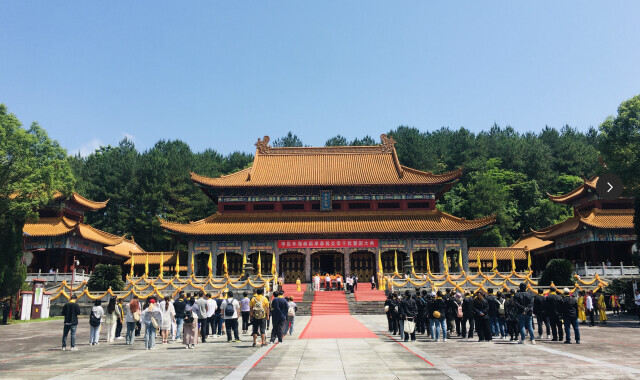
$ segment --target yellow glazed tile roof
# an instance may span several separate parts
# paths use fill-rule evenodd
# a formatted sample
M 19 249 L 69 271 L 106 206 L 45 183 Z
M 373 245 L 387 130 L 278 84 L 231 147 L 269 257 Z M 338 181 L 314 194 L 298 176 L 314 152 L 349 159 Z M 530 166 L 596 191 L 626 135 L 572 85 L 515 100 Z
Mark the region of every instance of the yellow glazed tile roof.
M 525 248 L 531 251 L 553 244 L 553 240 L 543 240 L 538 238 L 534 236 L 529 236 L 525 237 L 521 237 L 511 246 L 514 248 Z
M 595 176 L 590 179 L 585 179 L 583 184 L 577 188 L 565 194 L 554 196 L 547 193 L 550 200 L 557 203 L 572 203 L 577 199 L 585 195 L 589 189 L 590 190 L 595 191 L 596 185 L 599 178 L 598 176 Z
M 527 258 L 526 250 L 524 248 L 508 247 L 473 247 L 469 249 L 468 258 L 469 256 L 469 262 L 477 261 L 478 255 L 480 256 L 480 260 L 483 261 L 493 260 L 493 255 L 495 250 L 497 260 L 511 260 L 512 252 L 515 260 L 526 260 Z
M 147 257 L 148 257 L 148 263 L 151 265 L 159 265 L 161 261 L 161 257 L 164 261 L 164 265 L 175 265 L 178 252 L 174 251 L 168 252 L 145 252 L 133 253 L 134 259 L 134 265 L 144 265 Z M 188 257 L 185 252 L 180 255 L 181 264 L 187 264 Z M 131 265 L 131 257 L 123 264 L 126 265 Z
M 71 201 L 89 210 L 94 211 L 101 209 L 105 207 L 109 201 L 108 198 L 106 201 L 100 202 L 94 201 L 89 199 L 82 196 L 77 193 L 73 192 L 71 196 L 69 197 L 64 196 L 61 192 L 55 192 L 52 198 L 55 200 L 63 200 L 68 198 Z
M 272 213 L 239 213 L 235 214 L 227 213 L 222 214 L 218 213 L 199 221 L 186 224 L 175 223 L 161 220 L 162 227 L 171 232 L 189 235 L 223 236 L 230 235 L 302 235 L 353 234 L 414 233 L 430 232 L 458 232 L 471 231 L 487 227 L 495 223 L 495 216 L 489 216 L 481 219 L 469 220 L 458 218 L 436 210 L 424 211 L 385 212 L 381 211 L 345 212 L 294 212 Z
M 134 241 L 132 237 L 131 240 L 125 239 L 120 243 L 116 245 L 109 246 L 105 246 L 104 249 L 109 251 L 117 255 L 125 257 L 130 257 L 130 253 L 141 253 L 146 252 Z
M 392 139 L 382 135 L 382 144 L 378 146 L 316 147 L 275 148 L 268 146 L 269 137 L 265 135 L 264 140 L 258 140 L 253 166 L 238 172 L 216 178 L 211 178 L 191 173 L 192 180 L 197 184 L 210 187 L 248 187 L 319 186 L 397 185 L 423 185 L 446 184 L 456 182 L 462 174 L 462 169 L 438 175 L 413 169 L 400 165 Z

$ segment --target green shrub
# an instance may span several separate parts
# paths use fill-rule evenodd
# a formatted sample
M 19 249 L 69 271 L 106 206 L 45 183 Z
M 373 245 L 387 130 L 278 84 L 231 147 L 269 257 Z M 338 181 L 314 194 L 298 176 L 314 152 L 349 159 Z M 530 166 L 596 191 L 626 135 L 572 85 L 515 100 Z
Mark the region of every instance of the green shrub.
M 557 286 L 566 286 L 571 285 L 575 282 L 573 278 L 574 272 L 574 266 L 570 261 L 563 259 L 554 259 L 549 261 L 539 280 L 539 285 L 546 286 L 550 285 L 552 281 Z
M 122 268 L 118 265 L 99 264 L 95 267 L 95 271 L 91 275 L 87 284 L 90 291 L 105 291 L 109 289 L 110 286 L 113 291 L 119 291 L 123 289 L 125 285 L 122 279 Z

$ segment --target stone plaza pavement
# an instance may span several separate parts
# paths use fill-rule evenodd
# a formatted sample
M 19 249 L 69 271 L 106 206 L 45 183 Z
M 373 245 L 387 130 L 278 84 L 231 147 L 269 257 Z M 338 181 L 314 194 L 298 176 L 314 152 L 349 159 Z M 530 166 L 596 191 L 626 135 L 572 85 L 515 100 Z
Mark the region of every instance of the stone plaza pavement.
M 437 379 L 551 379 L 555 378 L 610 379 L 640 379 L 640 359 L 637 354 L 640 347 L 640 326 L 635 319 L 611 317 L 608 325 L 593 327 L 581 326 L 582 345 L 568 345 L 543 339 L 536 345 L 521 345 L 499 340 L 489 343 L 480 343 L 453 338 L 446 342 L 433 343 L 419 335 L 416 343 L 400 342 L 386 334 L 385 316 L 356 316 L 362 323 L 377 334 L 378 338 L 356 339 L 297 339 L 310 317 L 297 317 L 294 337 L 286 337 L 282 344 L 252 348 L 249 336 L 242 336 L 242 343 L 226 343 L 226 337 L 215 338 L 188 351 L 180 344 L 157 345 L 155 350 L 144 350 L 142 338 L 132 346 L 126 346 L 122 339 L 113 344 L 88 345 L 88 319 L 81 319 L 77 337 L 78 352 L 60 351 L 62 320 L 0 326 L 0 379 L 56 379 L 124 377 L 166 379 L 187 378 L 272 379 L 413 379 L 427 377 Z

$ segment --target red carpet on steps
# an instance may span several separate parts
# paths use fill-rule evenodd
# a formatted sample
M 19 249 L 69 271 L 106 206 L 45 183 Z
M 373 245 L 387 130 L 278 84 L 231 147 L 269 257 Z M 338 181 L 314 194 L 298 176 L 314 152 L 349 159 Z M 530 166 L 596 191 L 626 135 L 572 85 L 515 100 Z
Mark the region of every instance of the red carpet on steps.
M 294 298 L 294 302 L 301 302 L 303 299 L 304 288 L 305 290 L 307 286 L 306 284 L 301 284 L 301 291 L 297 291 L 297 287 L 296 284 L 285 284 L 280 288 L 285 292 L 284 297 L 288 297 L 292 296 Z
M 306 327 L 300 335 L 299 339 L 322 339 L 345 338 L 377 338 L 376 334 L 371 331 L 363 325 L 355 318 L 349 314 L 348 304 L 344 292 L 338 291 L 323 292 L 315 292 L 314 300 L 311 307 L 312 316 Z
M 354 292 L 356 302 L 357 301 L 385 301 L 386 299 L 385 292 L 381 290 L 373 290 L 365 288 L 366 289 L 359 289 Z

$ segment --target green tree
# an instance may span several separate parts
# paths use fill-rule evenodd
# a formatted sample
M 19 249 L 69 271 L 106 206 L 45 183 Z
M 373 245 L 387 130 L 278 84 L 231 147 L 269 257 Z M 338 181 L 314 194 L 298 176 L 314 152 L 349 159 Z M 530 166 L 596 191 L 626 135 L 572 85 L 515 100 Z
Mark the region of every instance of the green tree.
M 26 269 L 22 262 L 22 230 L 26 219 L 37 219 L 36 210 L 50 202 L 52 195 L 57 191 L 70 194 L 74 185 L 74 179 L 68 163 L 66 151 L 54 140 L 49 139 L 47 132 L 36 123 L 32 123 L 29 129 L 24 129 L 16 116 L 8 112 L 5 104 L 0 104 L 0 298 L 15 293 L 24 281 L 26 274 Z
M 122 279 L 122 267 L 119 265 L 97 264 L 94 271 L 91 275 L 87 284 L 90 291 L 105 291 L 110 288 L 114 291 L 119 291 L 123 290 L 125 285 Z
M 287 135 L 282 137 L 275 140 L 273 144 L 274 147 L 302 147 L 303 145 L 302 141 L 300 139 L 297 135 L 295 135 L 290 131 Z
M 548 263 L 539 280 L 539 285 L 544 286 L 548 286 L 553 282 L 557 287 L 571 285 L 575 282 L 573 281 L 574 269 L 573 264 L 569 260 L 561 259 L 551 259 Z
M 349 145 L 347 140 L 344 136 L 338 135 L 329 139 L 325 142 L 325 146 L 329 147 L 330 146 L 345 146 Z
M 625 185 L 626 193 L 635 197 L 635 206 L 634 221 L 635 231 L 639 239 L 635 245 L 640 250 L 640 94 L 621 103 L 618 109 L 618 115 L 614 118 L 609 116 L 600 126 L 601 137 L 599 147 L 608 170 L 619 175 Z

